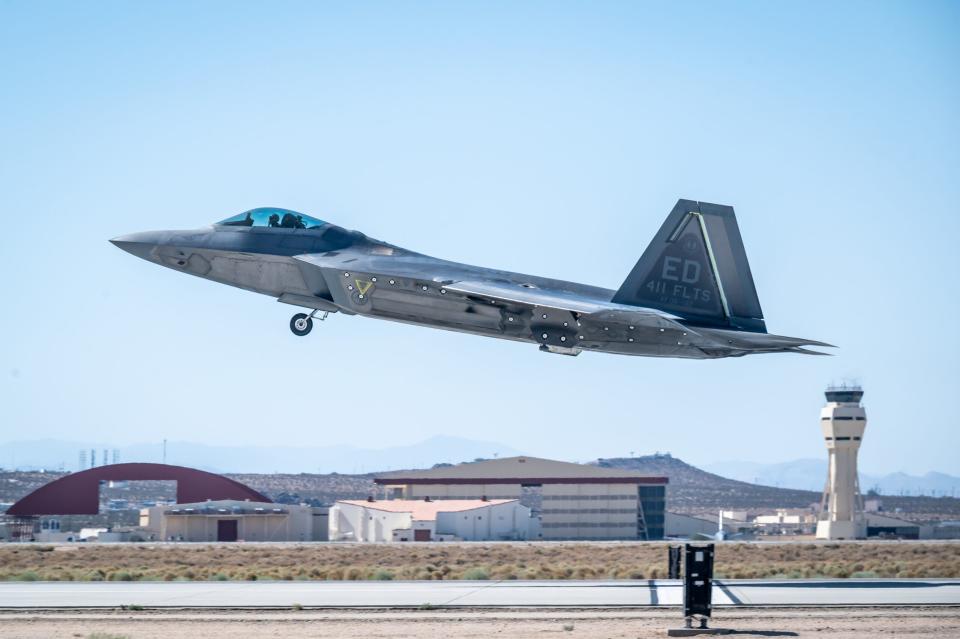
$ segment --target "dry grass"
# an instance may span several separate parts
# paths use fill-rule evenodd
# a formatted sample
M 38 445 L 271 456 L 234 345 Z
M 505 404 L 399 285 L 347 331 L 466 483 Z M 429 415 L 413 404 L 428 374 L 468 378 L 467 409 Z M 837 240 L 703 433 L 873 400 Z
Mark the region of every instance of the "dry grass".
M 649 579 L 666 577 L 666 547 L 665 543 L 620 543 L 413 544 L 401 545 L 332 544 L 110 545 L 7 545 L 0 548 L 0 580 L 121 581 L 158 580 L 317 580 L 536 579 Z M 774 544 L 725 543 L 718 546 L 715 574 L 722 578 L 910 577 L 915 578 L 960 578 L 960 543 L 868 543 L 835 544 L 792 543 Z

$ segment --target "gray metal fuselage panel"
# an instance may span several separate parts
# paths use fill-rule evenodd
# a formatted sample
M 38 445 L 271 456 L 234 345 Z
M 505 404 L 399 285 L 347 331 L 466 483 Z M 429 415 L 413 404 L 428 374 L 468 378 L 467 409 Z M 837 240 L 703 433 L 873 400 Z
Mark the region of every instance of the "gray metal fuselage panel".
M 457 263 L 418 254 L 330 224 L 319 229 L 301 229 L 215 226 L 191 231 L 163 231 L 125 236 L 124 243 L 135 246 L 141 237 L 144 247 L 139 256 L 172 269 L 266 295 L 285 302 L 319 310 L 329 310 L 492 337 L 539 344 L 542 350 L 573 355 L 585 350 L 634 355 L 697 358 L 737 356 L 753 352 L 791 350 L 808 342 L 763 335 L 693 328 L 666 312 L 612 302 L 614 290 L 577 283 Z

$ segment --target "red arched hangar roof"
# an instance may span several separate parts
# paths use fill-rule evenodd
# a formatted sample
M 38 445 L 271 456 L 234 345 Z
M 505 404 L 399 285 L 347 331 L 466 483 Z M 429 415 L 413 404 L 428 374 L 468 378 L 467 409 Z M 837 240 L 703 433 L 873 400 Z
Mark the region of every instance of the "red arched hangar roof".
M 269 498 L 238 482 L 220 475 L 186 467 L 149 463 L 125 463 L 97 467 L 64 476 L 41 487 L 16 502 L 5 513 L 9 515 L 20 516 L 93 514 L 99 513 L 99 489 L 102 481 L 177 481 L 176 499 L 178 503 L 189 503 L 224 499 L 247 500 L 259 502 L 272 502 Z

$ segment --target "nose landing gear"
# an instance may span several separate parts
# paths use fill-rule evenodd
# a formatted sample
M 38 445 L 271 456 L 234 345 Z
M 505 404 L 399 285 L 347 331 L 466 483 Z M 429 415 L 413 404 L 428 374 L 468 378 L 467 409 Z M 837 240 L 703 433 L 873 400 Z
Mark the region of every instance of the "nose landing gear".
M 304 336 L 310 333 L 313 327 L 313 322 L 311 317 L 304 313 L 298 313 L 293 316 L 290 322 L 290 328 L 293 333 L 298 336 Z
M 296 314 L 291 318 L 289 326 L 292 332 L 298 336 L 305 336 L 310 333 L 313 327 L 313 319 L 318 311 L 315 310 L 309 314 L 301 313 Z M 326 319 L 329 313 L 325 310 L 319 320 L 322 321 Z

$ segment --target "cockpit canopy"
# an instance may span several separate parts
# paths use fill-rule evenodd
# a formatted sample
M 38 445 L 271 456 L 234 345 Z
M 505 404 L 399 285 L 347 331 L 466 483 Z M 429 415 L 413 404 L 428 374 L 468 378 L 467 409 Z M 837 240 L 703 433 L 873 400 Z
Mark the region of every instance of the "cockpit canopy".
M 216 223 L 217 226 L 264 227 L 303 229 L 318 229 L 325 226 L 327 222 L 290 210 L 279 208 L 262 207 L 253 209 L 228 218 Z

